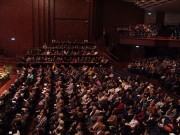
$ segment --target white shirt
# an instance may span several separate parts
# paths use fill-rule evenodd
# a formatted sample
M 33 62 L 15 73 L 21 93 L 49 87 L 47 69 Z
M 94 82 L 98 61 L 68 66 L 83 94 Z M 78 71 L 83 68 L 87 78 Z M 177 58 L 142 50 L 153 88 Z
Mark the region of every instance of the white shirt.
M 135 128 L 138 124 L 139 126 L 139 123 L 136 119 L 132 119 L 129 124 L 128 122 L 126 125 L 129 125 L 131 128 Z

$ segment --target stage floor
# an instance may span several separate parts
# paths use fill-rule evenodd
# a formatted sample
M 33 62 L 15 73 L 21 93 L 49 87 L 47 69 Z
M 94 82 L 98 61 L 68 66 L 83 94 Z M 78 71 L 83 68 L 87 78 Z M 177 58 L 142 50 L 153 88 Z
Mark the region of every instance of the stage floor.
M 0 79 L 0 89 L 11 79 L 7 78 L 4 78 L 6 79 Z
M 2 65 L 1 67 L 0 65 L 0 88 L 6 84 L 10 79 L 9 77 L 9 73 L 5 72 Z

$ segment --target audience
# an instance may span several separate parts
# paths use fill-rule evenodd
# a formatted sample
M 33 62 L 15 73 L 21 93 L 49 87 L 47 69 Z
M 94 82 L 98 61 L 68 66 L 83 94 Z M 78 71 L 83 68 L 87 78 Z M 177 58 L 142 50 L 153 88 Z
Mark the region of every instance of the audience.
M 31 67 L 27 68 L 23 67 L 20 71 L 20 76 L 10 88 L 2 94 L 1 99 L 5 105 L 0 107 L 6 108 L 1 113 L 1 127 L 8 127 L 6 128 L 1 128 L 0 131 L 12 133 L 19 132 L 22 134 L 27 132 L 26 130 L 33 113 L 34 121 L 32 132 L 34 134 L 50 134 L 54 135 L 59 134 L 75 134 L 79 135 L 86 134 L 127 134 L 162 133 L 166 134 L 171 133 L 177 134 L 179 131 L 178 125 L 179 119 L 179 103 L 175 102 L 172 98 L 162 94 L 160 89 L 154 87 L 152 83 L 141 81 L 138 77 L 134 78 L 130 77 L 120 77 L 115 74 L 113 67 L 109 68 L 101 66 L 97 67 L 92 67 L 84 65 L 79 67 L 70 66 L 66 67 L 62 65 L 53 69 L 49 66 L 36 68 Z M 172 125 L 171 130 L 167 129 L 168 125 Z M 28 77 L 29 74 L 35 77 Z
M 158 26 L 157 26 L 153 24 L 135 24 L 137 25 L 132 25 L 128 26 L 120 27 L 117 28 L 118 33 L 123 36 L 136 37 L 146 38 L 151 37 L 156 37 L 158 34 L 159 29 Z
M 180 83 L 180 79 L 179 75 L 180 71 L 180 66 L 179 59 L 174 59 L 166 57 L 152 57 L 154 58 L 142 59 L 138 59 L 130 63 L 129 62 L 128 69 L 131 73 L 142 74 L 148 77 L 148 78 L 151 77 L 158 79 L 160 79 L 164 85 L 166 89 L 167 90 L 172 92 L 176 92 L 179 96 Z
M 18 70 L 18 78 L 0 97 L 0 134 L 26 134 L 30 132 L 35 135 L 82 135 L 86 134 L 101 135 L 108 135 L 123 134 L 121 135 L 160 134 L 167 135 L 171 133 L 178 135 L 180 127 L 179 109 L 180 101 L 177 101 L 165 94 L 163 94 L 161 87 L 157 87 L 150 82 L 142 81 L 139 76 L 123 76 L 117 73 L 115 68 L 112 66 L 109 67 L 101 65 L 91 66 L 85 64 L 80 66 L 74 66 L 70 65 L 57 65 L 42 67 L 40 66 L 35 68 L 31 66 L 27 67 L 23 67 Z M 178 62 L 167 59 L 163 60 L 163 62 L 156 58 L 155 59 L 143 60 L 139 60 L 133 63 L 129 64 L 128 68 L 131 72 L 142 73 L 148 71 L 148 76 L 157 69 L 157 76 L 160 77 L 164 75 L 163 70 L 170 76 L 165 76 L 164 83 L 168 77 L 175 76 L 177 73 L 179 66 Z M 171 66 L 170 70 L 166 68 L 168 64 Z
M 159 26 L 155 24 L 137 24 L 133 25 L 130 25 L 118 27 L 116 30 L 121 36 L 129 37 L 144 38 L 159 37 L 166 37 L 172 39 L 179 39 L 180 37 L 180 25 L 159 25 Z

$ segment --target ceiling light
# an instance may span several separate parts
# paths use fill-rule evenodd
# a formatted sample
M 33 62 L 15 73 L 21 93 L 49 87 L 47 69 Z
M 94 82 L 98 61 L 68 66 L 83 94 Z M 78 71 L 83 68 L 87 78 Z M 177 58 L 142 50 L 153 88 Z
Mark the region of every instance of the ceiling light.
M 152 15 L 152 13 L 150 12 L 148 12 L 148 15 Z
M 12 37 L 11 40 L 14 41 L 17 39 L 14 37 Z

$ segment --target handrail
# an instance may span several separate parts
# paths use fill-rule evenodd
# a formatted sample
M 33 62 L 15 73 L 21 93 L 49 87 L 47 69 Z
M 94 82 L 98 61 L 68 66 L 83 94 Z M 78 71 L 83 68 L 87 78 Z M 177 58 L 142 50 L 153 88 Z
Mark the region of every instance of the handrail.
M 35 47 L 27 49 L 29 50 L 33 49 L 34 50 L 38 49 L 39 51 L 39 49 L 48 50 L 49 48 L 49 50 L 53 49 L 64 50 L 94 50 L 97 48 L 68 48 L 54 47 L 45 47 L 47 48 L 39 47 Z
M 106 56 L 107 58 L 108 56 L 108 60 L 109 59 L 115 63 L 119 63 L 113 59 L 108 55 L 105 53 L 101 53 L 101 54 Z
M 108 57 L 110 59 L 112 59 L 110 60 L 116 63 L 117 63 L 119 62 L 116 62 L 120 60 L 110 52 L 108 47 L 105 47 L 105 42 L 104 44 L 103 36 L 101 36 L 97 42 L 99 42 L 97 47 L 99 50 L 103 50 L 103 52 L 98 51 L 101 52 L 99 53 L 106 55 L 106 57 Z M 112 56 L 114 58 L 109 57 Z M 109 55 L 110 55 L 111 56 L 109 56 Z M 114 61 L 114 59 L 115 59 L 115 60 Z
M 76 54 L 78 55 L 70 54 L 65 55 L 63 54 L 26 54 L 26 56 L 55 56 L 68 57 L 73 57 L 71 56 L 76 57 L 80 57 L 78 56 L 86 57 L 90 57 L 99 56 L 96 54 L 88 54 L 90 55 L 84 54 Z
M 107 53 L 108 53 L 114 58 L 118 61 L 120 60 L 108 50 L 110 49 L 108 48 L 106 49 Z

